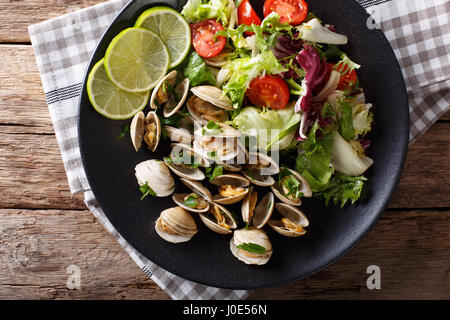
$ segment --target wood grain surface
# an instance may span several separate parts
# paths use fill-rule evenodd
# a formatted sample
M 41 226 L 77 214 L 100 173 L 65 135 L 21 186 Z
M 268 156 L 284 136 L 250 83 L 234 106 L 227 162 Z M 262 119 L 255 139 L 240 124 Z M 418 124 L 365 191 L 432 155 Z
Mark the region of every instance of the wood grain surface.
M 32 0 L 14 1 L 0 0 L 0 54 L 2 58 L 0 72 L 0 299 L 170 299 L 167 295 L 142 272 L 120 246 L 85 208 L 82 195 L 70 195 L 57 143 L 55 138 L 27 30 L 27 25 L 55 17 L 77 7 L 86 7 L 103 1 Z M 337 263 L 307 279 L 279 287 L 252 291 L 250 299 L 301 299 L 450 299 L 450 113 L 447 113 L 410 148 L 402 179 L 389 207 L 377 225 L 361 243 Z M 368 265 L 379 265 L 382 273 L 381 290 L 369 290 L 366 286 Z M 66 285 L 68 275 L 66 269 L 69 265 L 78 265 L 81 271 L 81 289 L 69 290 Z

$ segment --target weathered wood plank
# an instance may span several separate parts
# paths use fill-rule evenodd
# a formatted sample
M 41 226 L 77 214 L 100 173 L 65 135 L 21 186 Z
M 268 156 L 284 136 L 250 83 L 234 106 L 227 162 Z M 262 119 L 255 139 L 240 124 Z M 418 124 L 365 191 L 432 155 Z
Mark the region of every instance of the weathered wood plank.
M 29 25 L 41 22 L 77 10 L 99 3 L 104 2 L 104 0 L 48 0 L 44 1 L 36 0 L 28 0 L 16 1 L 2 0 L 0 3 L 0 14 L 2 18 L 0 22 L 0 42 L 17 42 L 21 43 L 30 41 L 27 29 Z
M 7 134 L 6 134 L 2 132 L 0 136 L 0 208 L 48 208 L 81 209 L 85 208 L 81 195 L 72 196 L 69 190 L 62 160 L 56 140 L 54 135 Z
M 89 211 L 25 210 L 12 210 L 0 209 L 0 299 L 135 299 L 168 299 L 169 297 L 140 270 L 123 249 L 105 230 L 96 220 Z M 69 275 L 66 268 L 73 264 L 80 268 L 81 278 L 81 285 L 79 290 L 68 290 L 66 284 Z
M 450 207 L 450 160 L 450 123 L 436 123 L 421 137 L 411 146 L 408 153 L 407 160 L 403 175 L 398 187 L 391 202 L 390 207 L 401 208 L 410 208 L 414 207 L 418 208 L 429 207 Z
M 31 46 L 13 45 L 0 45 L 0 55 L 2 58 L 2 66 L 0 69 L 0 125 L 4 126 L 6 125 L 10 126 L 7 132 L 16 133 L 53 133 L 53 129 L 50 118 L 34 54 Z M 5 129 L 0 127 L 3 132 Z
M 168 299 L 167 295 L 145 276 L 124 251 L 87 210 L 74 211 L 58 210 L 28 210 L 0 209 L 0 299 L 40 298 L 51 299 Z M 387 212 L 372 232 L 356 248 L 335 264 L 310 278 L 281 287 L 254 291 L 250 298 L 259 299 L 271 298 L 282 299 L 409 299 L 420 298 L 450 299 L 450 280 L 448 276 L 450 261 L 450 211 L 429 211 Z M 366 268 L 370 265 L 378 265 L 381 269 L 381 290 L 367 290 L 366 285 Z M 66 268 L 73 264 L 81 269 L 81 290 L 68 290 L 66 286 L 67 277 Z

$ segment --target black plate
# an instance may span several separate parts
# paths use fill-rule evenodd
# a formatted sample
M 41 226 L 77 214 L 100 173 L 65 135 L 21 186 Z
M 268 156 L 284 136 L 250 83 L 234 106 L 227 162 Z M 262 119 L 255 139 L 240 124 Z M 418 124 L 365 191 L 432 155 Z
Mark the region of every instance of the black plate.
M 229 247 L 230 236 L 219 235 L 211 232 L 198 220 L 199 233 L 189 242 L 176 245 L 165 242 L 154 232 L 154 223 L 162 210 L 175 205 L 170 198 L 150 198 L 140 201 L 140 194 L 134 174 L 135 165 L 152 157 L 159 158 L 167 154 L 167 148 L 162 146 L 154 156 L 146 150 L 135 152 L 128 137 L 118 141 L 117 136 L 123 125 L 130 121 L 113 121 L 102 117 L 91 107 L 86 90 L 86 80 L 80 101 L 79 138 L 83 162 L 89 182 L 95 195 L 111 223 L 130 244 L 150 260 L 165 269 L 188 280 L 217 287 L 236 289 L 251 289 L 278 285 L 309 276 L 336 261 L 360 241 L 376 223 L 386 207 L 399 180 L 407 151 L 409 132 L 409 114 L 407 96 L 401 71 L 392 49 L 381 31 L 368 29 L 366 25 L 368 14 L 355 1 L 343 0 L 308 0 L 309 8 L 327 24 L 334 24 L 339 32 L 348 36 L 349 44 L 344 47 L 352 59 L 363 65 L 358 73 L 368 101 L 375 106 L 375 127 L 373 131 L 370 155 L 376 161 L 368 173 L 367 198 L 356 205 L 341 209 L 334 206 L 325 207 L 321 201 L 311 199 L 305 200 L 302 208 L 311 221 L 306 236 L 294 239 L 286 238 L 266 228 L 274 248 L 272 259 L 265 266 L 248 266 L 237 260 L 231 253 Z M 151 6 L 165 4 L 181 10 L 185 1 L 178 2 L 174 0 L 163 1 L 139 0 L 130 2 L 118 16 L 104 35 L 91 60 L 88 70 L 102 58 L 109 43 L 120 31 L 133 25 L 138 15 Z M 251 1 L 261 17 L 263 0 Z

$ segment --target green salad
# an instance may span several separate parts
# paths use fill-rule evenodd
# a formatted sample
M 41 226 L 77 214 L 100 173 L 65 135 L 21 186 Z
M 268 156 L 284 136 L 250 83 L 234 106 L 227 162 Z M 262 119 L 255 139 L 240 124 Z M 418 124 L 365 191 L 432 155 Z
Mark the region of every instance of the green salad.
M 357 73 L 361 66 L 339 47 L 348 43 L 347 37 L 308 10 L 308 3 L 302 0 L 265 0 L 261 18 L 253 8 L 249 0 L 189 0 L 180 13 L 166 7 L 156 7 L 148 10 L 139 17 L 134 27 L 126 29 L 113 40 L 104 57 L 91 72 L 88 90 L 93 107 L 104 116 L 114 119 L 134 119 L 118 134 L 121 140 L 129 131 L 134 149 L 139 152 L 143 144 L 149 148 L 149 159 L 161 144 L 170 145 L 170 152 L 159 159 L 148 160 L 137 165 L 134 171 L 142 193 L 139 198 L 171 196 L 178 207 L 164 210 L 156 222 L 155 231 L 164 239 L 174 243 L 188 241 L 197 231 L 195 222 L 187 212 L 196 213 L 208 228 L 218 233 L 233 234 L 230 244 L 231 252 L 241 261 L 251 264 L 265 264 L 273 253 L 270 242 L 262 227 L 266 224 L 281 235 L 294 238 L 305 234 L 309 221 L 299 208 L 306 197 L 322 199 L 326 205 L 350 206 L 360 199 L 367 179 L 364 174 L 374 162 L 366 153 L 371 141 L 365 136 L 371 131 L 373 120 L 372 105 L 366 101 Z M 177 185 L 172 173 L 190 190 L 186 193 L 174 193 Z M 271 218 L 273 212 L 279 212 L 280 219 Z M 239 202 L 241 215 L 234 213 Z M 142 110 L 148 106 L 150 110 L 146 115 Z

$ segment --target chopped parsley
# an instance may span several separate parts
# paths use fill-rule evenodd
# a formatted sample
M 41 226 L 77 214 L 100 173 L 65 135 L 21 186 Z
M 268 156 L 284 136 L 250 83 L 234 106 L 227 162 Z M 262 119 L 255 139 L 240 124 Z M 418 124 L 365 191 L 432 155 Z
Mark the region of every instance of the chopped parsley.
M 264 254 L 266 251 L 267 250 L 263 247 L 257 244 L 253 243 L 244 243 L 242 244 L 237 246 L 238 249 L 240 249 L 253 253 L 260 254 Z
M 147 181 L 144 185 L 140 186 L 140 188 L 139 189 L 142 194 L 142 197 L 139 199 L 142 200 L 148 196 L 148 195 L 155 196 L 156 196 L 156 194 L 151 188 L 148 184 L 148 182 Z
M 120 132 L 117 137 L 118 140 L 121 140 L 126 134 L 130 132 L 130 126 L 126 124 L 126 125 L 123 126 Z

